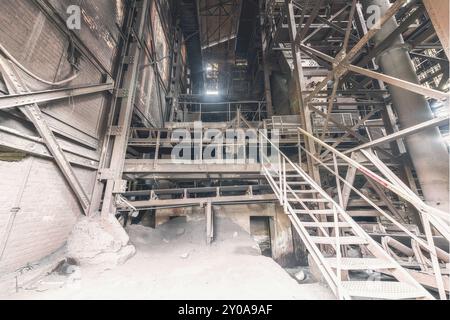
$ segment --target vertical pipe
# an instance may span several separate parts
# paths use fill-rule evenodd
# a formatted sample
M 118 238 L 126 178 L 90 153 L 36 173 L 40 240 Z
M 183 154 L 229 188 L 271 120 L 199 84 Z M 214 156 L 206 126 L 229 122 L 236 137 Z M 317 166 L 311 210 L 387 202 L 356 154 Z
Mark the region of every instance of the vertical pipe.
M 449 156 L 447 147 L 440 133 L 438 128 L 432 128 L 406 138 L 406 143 L 409 154 L 416 171 L 426 202 L 432 206 L 445 211 L 449 210 Z M 388 86 L 396 112 L 398 116 L 401 128 L 407 128 L 424 122 L 434 118 L 431 108 L 424 96 L 410 92 L 394 86 Z M 403 38 L 400 34 L 388 48 L 379 54 L 377 61 L 384 74 L 418 84 L 419 82 L 415 69 L 404 42 Z M 377 34 L 374 39 L 377 46 L 398 28 L 395 18 L 391 18 Z M 389 0 L 363 0 L 365 10 L 374 5 L 379 7 L 382 15 L 390 8 Z

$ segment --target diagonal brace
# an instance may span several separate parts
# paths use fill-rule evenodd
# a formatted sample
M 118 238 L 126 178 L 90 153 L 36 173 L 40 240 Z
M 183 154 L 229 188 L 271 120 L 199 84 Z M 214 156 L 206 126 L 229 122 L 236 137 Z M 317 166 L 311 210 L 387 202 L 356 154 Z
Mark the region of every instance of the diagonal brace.
M 46 122 L 38 105 L 34 103 L 26 106 L 19 107 L 19 110 L 33 123 L 55 160 L 62 173 L 78 200 L 85 214 L 89 206 L 89 200 L 81 184 L 75 174 L 72 167 L 63 152 L 61 147 L 55 137 L 52 131 Z M 9 62 L 0 56 L 0 70 L 2 73 L 10 94 L 23 94 L 29 92 L 29 91 L 23 81 Z

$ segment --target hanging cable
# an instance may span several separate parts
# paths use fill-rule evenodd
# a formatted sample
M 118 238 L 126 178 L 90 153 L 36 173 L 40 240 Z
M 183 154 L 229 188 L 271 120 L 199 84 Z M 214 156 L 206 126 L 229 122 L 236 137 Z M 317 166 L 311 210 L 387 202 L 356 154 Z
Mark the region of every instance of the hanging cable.
M 45 84 L 53 86 L 59 86 L 70 82 L 77 78 L 79 74 L 77 70 L 75 69 L 76 70 L 73 75 L 66 79 L 61 81 L 55 82 L 45 80 L 36 75 L 29 70 L 18 61 L 0 44 L 0 51 L 12 62 L 24 72 L 36 80 Z

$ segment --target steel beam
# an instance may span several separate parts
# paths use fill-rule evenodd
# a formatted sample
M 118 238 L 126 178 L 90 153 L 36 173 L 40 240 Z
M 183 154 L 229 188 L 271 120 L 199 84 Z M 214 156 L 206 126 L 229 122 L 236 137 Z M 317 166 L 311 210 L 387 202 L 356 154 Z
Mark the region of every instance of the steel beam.
M 450 94 L 429 88 L 415 83 L 410 81 L 406 81 L 395 77 L 380 73 L 374 71 L 349 64 L 345 66 L 349 70 L 374 79 L 380 80 L 384 82 L 392 85 L 399 88 L 407 90 L 414 93 L 439 100 L 449 100 Z
M 364 123 L 381 110 L 381 108 L 375 108 L 365 116 L 358 121 L 356 125 L 351 128 L 349 128 L 353 131 L 358 130 L 358 128 L 362 126 Z M 333 143 L 332 148 L 335 148 L 341 144 L 345 139 L 346 138 L 351 135 L 349 131 L 347 131 L 343 136 L 339 138 Z M 330 151 L 326 150 L 322 155 L 321 153 L 321 158 L 323 158 L 327 155 L 328 155 Z M 325 143 L 328 140 L 324 139 Z
M 32 105 L 23 106 L 18 109 L 33 123 L 49 150 L 62 173 L 72 190 L 84 212 L 86 214 L 89 207 L 89 200 L 80 182 L 76 176 L 70 164 L 62 150 L 53 132 L 46 122 L 40 109 L 37 104 L 30 104 Z M 0 56 L 0 68 L 8 89 L 11 94 L 21 94 L 29 92 L 26 85 L 7 60 Z
M 0 96 L 0 110 L 33 104 L 36 103 L 36 104 L 48 102 L 56 101 L 68 98 L 93 94 L 103 92 L 114 89 L 114 83 L 107 83 L 105 84 L 91 85 L 72 88 L 57 89 L 37 92 L 25 92 L 25 93 L 16 95 Z
M 299 28 L 298 28 L 294 43 L 300 43 L 306 36 L 309 30 L 311 25 L 317 17 L 322 5 L 323 1 L 324 0 L 317 0 L 314 5 L 313 9 L 305 25 L 303 27 L 301 22 L 299 25 Z M 302 12 L 302 16 L 304 12 L 304 10 L 303 9 Z M 295 15 L 294 18 L 295 20 Z
M 149 5 L 149 0 L 143 0 L 141 1 L 136 1 L 136 7 L 132 8 L 127 21 L 127 34 L 124 44 L 124 50 L 121 63 L 121 70 L 125 70 L 118 81 L 121 86 L 117 88 L 127 93 L 125 97 L 115 97 L 113 110 L 119 109 L 117 120 L 113 112 L 110 115 L 110 121 L 108 131 L 102 151 L 101 169 L 99 167 L 98 180 L 94 187 L 92 198 L 92 204 L 89 209 L 89 215 L 93 215 L 98 211 L 101 202 L 101 213 L 102 217 L 106 217 L 116 212 L 115 201 L 114 196 L 116 192 L 122 189 L 123 183 L 122 177 L 125 158 L 134 107 L 134 101 L 136 88 L 140 66 L 139 62 L 144 49 L 140 43 L 144 35 L 145 28 Z M 125 56 L 130 57 L 136 62 L 130 65 L 124 59 Z M 134 21 L 134 12 L 137 12 L 137 19 Z M 116 132 L 114 128 L 120 129 Z
M 414 82 L 402 80 L 402 79 L 384 74 L 356 66 L 349 63 L 345 63 L 341 65 L 343 70 L 351 71 L 371 78 L 379 80 L 392 85 L 409 91 L 440 100 L 450 100 L 450 94 L 429 88 L 418 84 Z M 324 60 L 333 64 L 338 64 L 339 60 L 312 48 L 304 45 L 300 45 L 300 48 L 308 54 L 312 55 Z M 336 71 L 335 68 L 332 72 Z
M 298 31 L 296 28 L 294 8 L 292 0 L 285 0 L 285 3 L 287 14 L 291 44 L 292 55 L 294 63 L 294 77 L 297 88 L 297 96 L 299 107 L 299 112 L 301 117 L 302 127 L 306 129 L 309 132 L 313 132 L 313 128 L 309 109 L 303 97 L 303 93 L 306 89 L 305 85 L 301 54 L 295 43 L 298 36 Z M 314 166 L 312 158 L 308 156 L 307 159 L 309 172 L 314 178 L 316 182 L 320 182 L 320 175 L 316 166 Z M 306 139 L 306 144 L 307 148 L 311 153 L 316 154 L 315 144 L 309 139 Z
M 120 195 L 128 198 L 131 197 L 148 197 L 152 195 L 152 194 L 158 197 L 171 195 L 172 196 L 178 196 L 188 194 L 196 194 L 213 193 L 217 196 L 224 193 L 234 193 L 238 192 L 245 193 L 251 189 L 253 193 L 254 192 L 266 191 L 272 192 L 271 186 L 267 184 L 261 184 L 257 185 L 238 185 L 230 186 L 208 187 L 177 188 L 171 189 L 146 190 L 130 191 L 125 192 Z M 197 196 L 192 197 L 196 198 Z
M 449 0 L 422 0 L 425 6 L 432 21 L 437 34 L 443 46 L 448 58 L 450 58 L 450 40 L 449 9 Z
M 261 164 L 185 164 L 180 164 L 174 163 L 170 160 L 166 160 L 165 164 L 162 160 L 159 160 L 157 166 L 154 165 L 155 161 L 153 160 L 134 160 L 130 159 L 125 161 L 123 172 L 126 174 L 147 173 L 169 173 L 173 174 L 188 173 L 200 173 L 208 174 L 219 173 L 223 174 L 244 173 L 248 174 L 251 173 L 261 173 Z
M 160 208 L 186 207 L 202 205 L 209 202 L 214 205 L 237 204 L 249 203 L 266 202 L 273 202 L 277 201 L 277 197 L 273 194 L 266 195 L 257 195 L 229 196 L 209 197 L 201 198 L 169 199 L 159 199 L 140 201 L 129 201 L 130 204 L 137 209 L 142 210 Z
M 347 10 L 348 6 L 345 6 L 335 14 L 331 16 L 328 20 L 322 21 L 327 24 L 328 24 L 329 22 L 330 26 L 334 25 L 332 22 Z M 321 30 L 320 27 L 312 32 L 307 36 L 303 39 L 303 42 L 306 42 Z M 317 17 L 320 18 L 320 16 Z
M 372 148 L 376 146 L 384 144 L 404 138 L 430 128 L 435 127 L 447 125 L 449 124 L 449 115 L 444 117 L 436 118 L 432 120 L 425 122 L 403 130 L 396 132 L 392 134 L 373 141 L 367 143 L 359 146 L 355 148 L 345 151 L 344 154 L 350 154 L 356 151 L 363 149 L 367 149 Z
M 305 98 L 305 102 L 310 102 L 323 88 L 327 86 L 328 82 L 336 77 L 336 73 L 338 76 L 338 78 L 346 74 L 345 65 L 350 63 L 355 57 L 378 32 L 397 12 L 404 4 L 408 0 L 397 0 L 384 14 L 375 24 L 360 40 L 347 54 L 338 60 L 338 62 L 333 69 L 325 79 L 320 83 L 316 87 L 312 93 Z
M 42 138 L 35 137 L 26 135 L 21 133 L 16 130 L 0 126 L 0 146 L 5 148 L 17 150 L 28 154 L 47 159 L 54 159 Z M 90 156 L 86 157 L 86 154 L 82 154 L 68 146 L 64 146 L 63 141 L 57 141 L 59 142 L 67 160 L 73 165 L 74 165 L 95 171 L 98 167 L 98 160 L 92 159 Z

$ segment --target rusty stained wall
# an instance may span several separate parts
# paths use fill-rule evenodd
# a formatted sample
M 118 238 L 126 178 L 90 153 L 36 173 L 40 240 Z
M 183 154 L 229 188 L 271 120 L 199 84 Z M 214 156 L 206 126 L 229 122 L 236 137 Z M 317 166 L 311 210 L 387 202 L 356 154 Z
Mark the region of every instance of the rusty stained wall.
M 52 253 L 64 244 L 74 224 L 81 213 L 77 201 L 59 170 L 53 161 L 30 157 L 18 162 L 0 162 L 0 242 L 5 244 L 5 252 L 0 258 L 0 277 L 12 272 L 25 265 L 30 264 Z M 69 38 L 57 27 L 53 18 L 45 14 L 43 10 L 31 0 L 0 0 L 0 43 L 27 68 L 39 76 L 47 80 L 58 80 L 66 78 L 72 71 L 67 61 Z M 93 55 L 97 57 L 97 62 L 93 63 L 86 56 L 80 59 L 80 75 L 69 86 L 96 84 L 101 81 L 105 73 L 112 74 L 117 52 L 117 45 L 119 34 L 118 25 L 122 25 L 124 5 L 124 0 L 98 0 L 92 1 L 70 0 L 51 0 L 47 2 L 54 8 L 57 18 L 64 22 L 67 16 L 66 9 L 69 4 L 80 4 L 82 11 L 82 29 L 76 32 L 79 38 Z M 107 94 L 96 94 L 41 105 L 45 120 L 57 134 L 58 138 L 81 153 L 98 159 L 100 154 L 99 146 L 102 138 L 109 103 Z M 0 126 L 12 128 L 28 135 L 38 136 L 32 125 L 22 118 L 6 112 L 0 112 Z M 86 193 L 90 195 L 96 174 L 95 169 L 75 168 L 75 172 Z M 50 88 L 22 74 L 30 90 L 42 90 Z M 12 219 L 11 209 L 16 206 L 21 208 L 15 219 Z M 19 190 L 23 187 L 23 196 L 18 199 Z M 13 225 L 8 233 L 7 224 Z M 31 168 L 29 176 L 25 173 Z
M 167 0 L 160 0 L 158 1 L 152 1 L 149 16 L 149 20 L 145 30 L 144 40 L 147 50 L 141 57 L 136 96 L 135 104 L 140 114 L 144 117 L 147 125 L 158 127 L 162 127 L 167 112 L 166 107 L 166 98 L 169 88 L 172 40 L 170 39 L 171 29 L 170 27 L 171 23 L 169 13 Z

